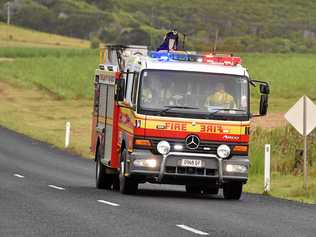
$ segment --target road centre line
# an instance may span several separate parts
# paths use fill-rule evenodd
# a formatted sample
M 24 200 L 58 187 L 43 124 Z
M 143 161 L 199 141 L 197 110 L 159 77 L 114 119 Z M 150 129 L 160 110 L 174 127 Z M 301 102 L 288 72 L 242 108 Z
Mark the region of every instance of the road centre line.
M 53 185 L 49 185 L 47 186 L 58 190 L 65 190 L 65 188 Z
M 181 224 L 181 225 L 180 224 L 176 225 L 176 226 L 183 229 L 194 233 L 199 235 L 203 235 L 205 236 L 210 234 L 193 228 L 186 225 Z
M 100 203 L 107 204 L 107 205 L 116 206 L 114 207 L 120 206 L 120 205 L 116 203 L 110 202 L 103 200 L 96 200 Z
M 25 176 L 15 173 L 14 176 L 18 178 L 24 178 Z

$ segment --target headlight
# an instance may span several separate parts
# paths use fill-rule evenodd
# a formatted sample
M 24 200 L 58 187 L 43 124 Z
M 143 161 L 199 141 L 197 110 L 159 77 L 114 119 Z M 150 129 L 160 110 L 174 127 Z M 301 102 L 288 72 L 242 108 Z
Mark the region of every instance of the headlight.
M 231 150 L 229 146 L 224 144 L 220 145 L 217 149 L 217 153 L 220 158 L 227 158 L 230 154 Z
M 180 151 L 183 150 L 183 145 L 179 144 L 175 144 L 174 146 L 174 150 Z
M 244 173 L 246 173 L 248 169 L 247 166 L 234 164 L 227 164 L 226 167 L 226 171 L 229 172 Z
M 133 164 L 135 165 L 133 166 L 140 167 L 144 167 L 155 168 L 157 165 L 157 161 L 154 159 L 137 159 L 135 160 L 134 160 Z
M 165 155 L 169 153 L 170 149 L 170 144 L 166 141 L 160 141 L 157 145 L 157 149 L 160 154 Z

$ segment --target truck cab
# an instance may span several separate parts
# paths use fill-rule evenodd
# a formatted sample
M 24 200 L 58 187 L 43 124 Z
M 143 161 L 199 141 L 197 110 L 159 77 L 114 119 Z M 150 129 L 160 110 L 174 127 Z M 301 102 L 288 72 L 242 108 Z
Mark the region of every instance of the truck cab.
M 99 187 L 118 189 L 123 193 L 131 194 L 136 192 L 139 183 L 149 182 L 153 183 L 185 185 L 187 193 L 204 194 L 217 194 L 221 187 L 226 199 L 239 199 L 242 192 L 242 187 L 248 180 L 250 119 L 253 115 L 250 110 L 250 87 L 259 83 L 261 96 L 259 117 L 266 114 L 269 89 L 268 83 L 251 80 L 246 68 L 241 65 L 241 58 L 228 55 L 199 54 L 191 52 L 149 52 L 144 48 L 133 46 L 129 48 L 125 46 L 121 51 L 121 56 L 116 66 L 113 62 L 103 65 L 105 69 L 110 66 L 118 69 L 113 75 L 113 99 L 108 106 L 112 107 L 109 116 L 113 124 L 105 122 L 105 128 L 99 128 L 99 135 L 96 130 L 92 140 L 95 148 L 97 166 L 96 171 L 97 184 L 107 184 Z M 107 126 L 111 128 L 110 136 L 102 133 Z M 100 78 L 103 70 L 98 70 L 96 74 Z M 97 101 L 99 105 L 105 102 Z M 95 121 L 93 127 L 98 127 Z M 118 49 L 114 47 L 116 54 Z

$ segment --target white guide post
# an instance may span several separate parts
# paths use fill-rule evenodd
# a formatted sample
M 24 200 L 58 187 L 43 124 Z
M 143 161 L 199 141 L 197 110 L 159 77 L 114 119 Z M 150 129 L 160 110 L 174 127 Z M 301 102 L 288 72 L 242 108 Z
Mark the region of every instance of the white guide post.
M 65 139 L 65 147 L 66 149 L 69 145 L 70 141 L 70 133 L 71 125 L 69 121 L 67 122 L 66 123 Z
M 264 192 L 269 192 L 270 190 L 270 165 L 271 153 L 270 144 L 265 144 L 265 153 L 264 170 Z

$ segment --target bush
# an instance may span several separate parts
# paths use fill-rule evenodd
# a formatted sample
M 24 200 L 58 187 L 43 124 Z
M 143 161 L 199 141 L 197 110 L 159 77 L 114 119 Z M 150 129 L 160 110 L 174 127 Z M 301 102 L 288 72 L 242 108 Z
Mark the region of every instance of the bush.
M 90 40 L 90 48 L 94 49 L 99 48 L 100 42 L 98 38 L 96 37 L 92 37 Z
M 263 174 L 264 164 L 264 144 L 271 144 L 271 167 L 272 171 L 280 172 L 282 174 L 292 174 L 294 175 L 301 174 L 302 170 L 302 157 L 297 157 L 297 151 L 303 149 L 303 137 L 292 127 L 289 126 L 285 128 L 278 128 L 270 130 L 264 130 L 260 128 L 256 128 L 252 133 L 250 144 L 250 161 L 251 163 L 250 174 Z M 316 131 L 309 135 L 308 142 L 308 155 L 309 165 L 315 169 L 314 165 L 316 161 L 316 140 L 315 142 Z

